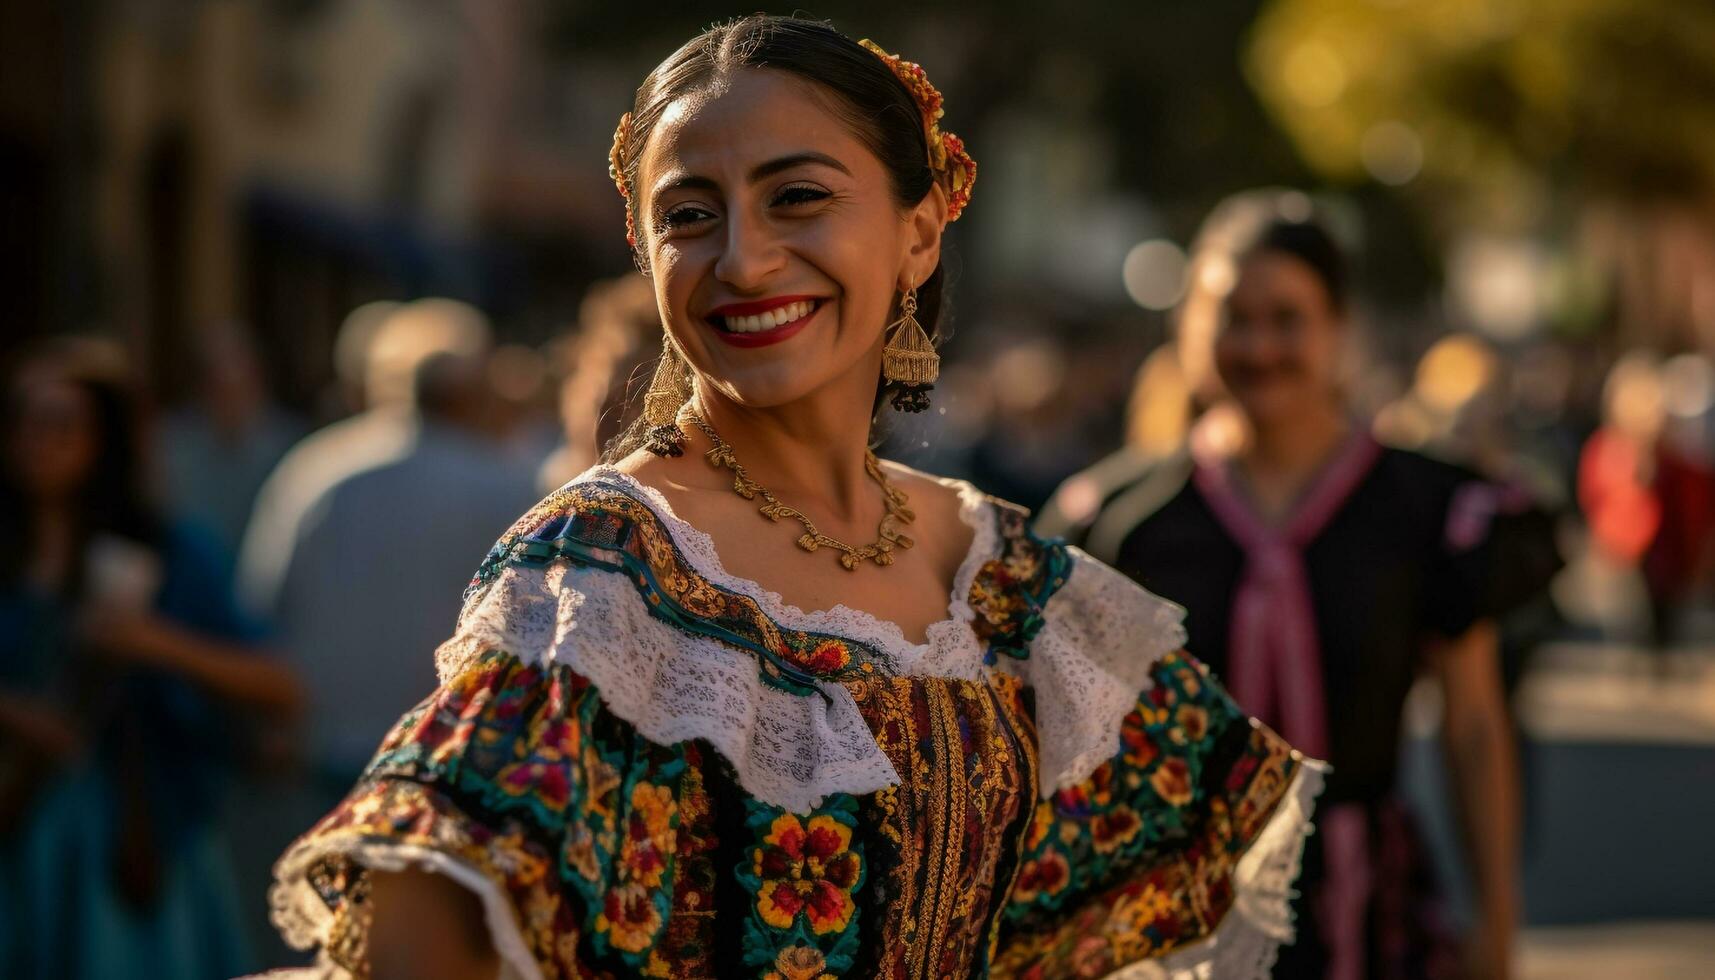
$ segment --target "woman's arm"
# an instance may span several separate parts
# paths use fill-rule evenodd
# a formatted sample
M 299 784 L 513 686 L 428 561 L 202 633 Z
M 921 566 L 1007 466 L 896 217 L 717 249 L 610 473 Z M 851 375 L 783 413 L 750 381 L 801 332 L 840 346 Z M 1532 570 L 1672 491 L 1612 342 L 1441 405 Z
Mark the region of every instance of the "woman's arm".
M 1469 861 L 1476 887 L 1480 918 L 1471 948 L 1473 974 L 1486 980 L 1503 980 L 1509 975 L 1512 941 L 1517 924 L 1517 866 L 1520 792 L 1515 745 L 1502 691 L 1496 625 L 1485 619 L 1437 651 L 1434 659 L 1444 694 L 1443 736 Z
M 417 870 L 398 872 L 370 872 L 369 902 L 373 911 L 367 946 L 372 980 L 475 980 L 498 976 L 499 959 L 487 934 L 483 907 L 475 894 L 443 875 Z
M 100 618 L 88 629 L 87 638 L 102 649 L 131 661 L 180 674 L 222 698 L 256 707 L 281 715 L 292 715 L 302 706 L 303 692 L 296 675 L 283 664 L 249 650 L 184 628 L 155 613 Z

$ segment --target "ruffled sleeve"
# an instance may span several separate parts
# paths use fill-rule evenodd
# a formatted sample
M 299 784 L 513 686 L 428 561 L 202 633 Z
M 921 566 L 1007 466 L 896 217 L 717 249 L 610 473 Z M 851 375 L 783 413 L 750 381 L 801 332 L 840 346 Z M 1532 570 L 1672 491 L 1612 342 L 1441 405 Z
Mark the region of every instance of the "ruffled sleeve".
M 757 813 L 822 814 L 899 780 L 845 688 L 828 675 L 864 669 L 856 648 L 813 634 L 772 627 L 742 600 L 689 574 L 667 535 L 635 499 L 576 484 L 539 505 L 502 538 L 477 572 L 453 637 L 435 651 L 442 686 L 395 727 L 350 795 L 281 857 L 271 898 L 275 922 L 291 945 L 319 949 L 336 968 L 359 971 L 366 955 L 368 873 L 417 867 L 449 876 L 481 898 L 492 940 L 510 978 L 598 975 L 713 975 L 715 884 L 716 823 Z M 716 799 L 745 800 L 745 813 L 716 814 Z
M 319 947 L 330 964 L 362 976 L 368 928 L 368 872 L 417 868 L 445 874 L 478 896 L 506 978 L 577 976 L 593 968 L 637 972 L 663 957 L 691 965 L 708 946 L 707 917 L 682 912 L 710 906 L 711 806 L 703 783 L 704 759 L 694 743 L 666 746 L 649 741 L 604 708 L 594 686 L 563 664 L 527 664 L 505 650 L 490 650 L 470 662 L 395 726 L 352 793 L 287 851 L 278 863 L 271 899 L 275 923 L 297 948 Z
M 1400 474 L 1400 499 L 1407 502 L 1404 513 L 1420 513 L 1427 542 L 1426 626 L 1439 637 L 1458 637 L 1481 619 L 1502 617 L 1541 595 L 1562 565 L 1555 542 L 1553 518 L 1522 486 L 1488 480 L 1467 469 L 1413 453 L 1393 451 Z
M 1039 735 L 1042 793 L 1026 836 L 1021 867 L 1003 916 L 1005 931 L 994 965 L 996 975 L 1040 978 L 1092 976 L 1267 978 L 1279 945 L 1294 938 L 1289 903 L 1325 766 L 1305 758 L 1239 709 L 1202 664 L 1183 653 L 1183 611 L 1073 548 L 1038 542 L 1039 559 L 1028 559 L 1028 545 L 1012 553 L 1015 569 L 1062 585 L 1040 602 L 1040 624 L 1027 652 L 1010 665 L 1033 689 Z

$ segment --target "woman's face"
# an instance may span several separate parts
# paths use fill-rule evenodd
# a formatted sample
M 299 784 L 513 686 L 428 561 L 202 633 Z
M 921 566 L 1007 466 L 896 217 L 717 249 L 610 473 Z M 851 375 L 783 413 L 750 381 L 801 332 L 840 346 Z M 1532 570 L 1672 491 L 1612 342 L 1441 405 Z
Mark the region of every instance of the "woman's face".
M 1287 419 L 1318 399 L 1329 399 L 1336 392 L 1344 335 L 1343 315 L 1335 308 L 1320 277 L 1304 261 L 1281 251 L 1263 250 L 1240 260 L 1234 285 L 1224 301 L 1214 339 L 1214 365 L 1226 390 L 1253 421 L 1270 422 Z
M 60 498 L 77 491 L 86 482 L 100 450 L 96 411 L 89 395 L 76 386 L 49 376 L 25 377 L 16 390 L 16 413 L 9 448 L 13 468 L 26 492 L 36 499 Z
M 809 83 L 779 71 L 742 70 L 716 93 L 681 100 L 669 106 L 645 147 L 638 171 L 639 219 L 663 323 L 694 369 L 727 397 L 748 407 L 778 407 L 842 381 L 872 397 L 879 367 L 882 337 L 900 289 L 921 284 L 937 265 L 945 202 L 938 189 L 912 210 L 898 207 L 882 163 L 825 104 Z

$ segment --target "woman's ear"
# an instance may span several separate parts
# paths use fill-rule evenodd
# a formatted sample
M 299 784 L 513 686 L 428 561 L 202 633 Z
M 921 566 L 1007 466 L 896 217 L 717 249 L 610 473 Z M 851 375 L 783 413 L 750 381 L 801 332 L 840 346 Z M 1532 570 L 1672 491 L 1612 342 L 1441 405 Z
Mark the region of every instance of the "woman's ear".
M 948 206 L 946 194 L 942 186 L 937 182 L 922 201 L 907 214 L 908 230 L 905 260 L 901 273 L 901 288 L 919 286 L 928 279 L 940 262 L 941 245 Z

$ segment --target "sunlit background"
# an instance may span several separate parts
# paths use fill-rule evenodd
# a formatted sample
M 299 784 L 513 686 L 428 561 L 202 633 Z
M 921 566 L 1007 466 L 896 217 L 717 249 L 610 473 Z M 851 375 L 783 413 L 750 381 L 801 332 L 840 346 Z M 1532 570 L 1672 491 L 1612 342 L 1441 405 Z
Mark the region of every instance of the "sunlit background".
M 1356 257 L 1363 359 L 1352 396 L 1390 442 L 1454 456 L 1524 484 L 1561 515 L 1562 572 L 1513 695 L 1526 744 L 1525 920 L 1521 977 L 1686 977 L 1715 971 L 1715 377 L 1715 8 L 1686 0 L 1310 0 L 940 5 L 876 0 L 799 8 L 924 63 L 981 168 L 973 208 L 950 232 L 953 330 L 933 411 L 892 425 L 890 453 L 1036 507 L 1066 478 L 1122 444 L 1168 448 L 1184 430 L 1183 384 L 1162 351 L 1185 287 L 1189 241 L 1211 206 L 1246 187 L 1296 187 Z M 474 425 L 525 501 L 594 462 L 597 436 L 617 429 L 630 373 L 654 353 L 651 299 L 630 273 L 620 201 L 605 173 L 613 125 L 646 71 L 701 26 L 744 10 L 699 3 L 633 4 L 496 0 L 69 0 L 0 7 L 0 291 L 6 360 L 64 334 L 106 337 L 147 395 L 159 495 L 174 514 L 206 524 L 236 562 L 262 479 L 297 437 L 374 405 L 375 353 L 353 312 L 379 300 L 458 299 L 485 359 L 485 398 Z M 292 962 L 266 925 L 265 868 L 300 823 L 268 818 L 271 781 L 305 764 L 278 731 L 235 767 L 220 836 L 231 857 L 252 966 Z M 1607 492 L 1588 439 L 1606 426 L 1671 457 L 1694 497 L 1689 511 Z M 1459 882 L 1433 753 L 1434 695 L 1414 698 L 1411 779 Z M 1667 600 L 1645 566 L 1648 549 L 1669 538 L 1690 556 Z M 450 631 L 459 584 L 423 603 L 429 633 Z M 298 664 L 306 688 L 350 682 L 332 659 Z

